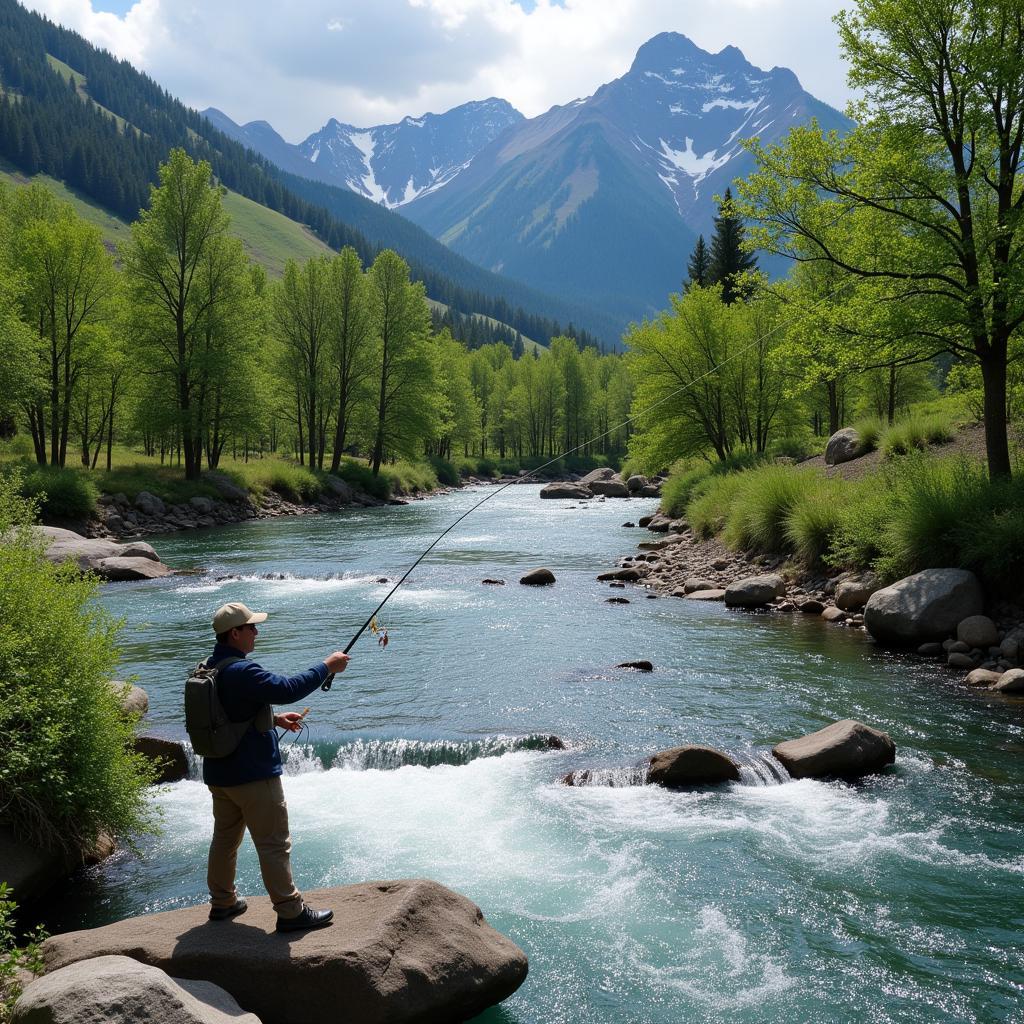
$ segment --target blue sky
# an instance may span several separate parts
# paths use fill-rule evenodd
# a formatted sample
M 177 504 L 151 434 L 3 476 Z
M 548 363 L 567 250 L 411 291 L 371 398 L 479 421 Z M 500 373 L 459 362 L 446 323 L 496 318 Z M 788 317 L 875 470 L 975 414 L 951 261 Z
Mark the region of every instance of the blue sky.
M 757 67 L 791 67 L 811 93 L 841 108 L 849 96 L 831 18 L 844 0 L 352 0 L 300 0 L 287 6 L 278 0 L 22 0 L 28 5 L 132 62 L 183 101 L 199 109 L 215 105 L 237 121 L 268 120 L 290 141 L 298 141 L 333 117 L 363 127 L 444 110 L 471 100 L 500 95 L 529 117 L 587 94 L 627 71 L 639 46 L 660 31 L 678 31 L 711 52 L 736 44 Z

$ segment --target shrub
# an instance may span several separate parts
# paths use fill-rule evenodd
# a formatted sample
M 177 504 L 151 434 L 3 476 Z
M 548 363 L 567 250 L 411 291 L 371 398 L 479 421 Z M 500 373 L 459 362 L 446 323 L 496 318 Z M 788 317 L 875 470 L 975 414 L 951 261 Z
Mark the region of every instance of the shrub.
M 369 465 L 364 461 L 346 457 L 341 460 L 337 475 L 358 490 L 384 501 L 388 500 L 392 495 L 392 481 L 386 474 L 374 476 Z
M 151 829 L 150 807 L 145 791 L 154 774 L 147 761 L 133 752 L 135 720 L 122 710 L 119 695 L 108 685 L 120 656 L 115 640 L 119 625 L 95 601 L 96 581 L 81 577 L 73 567 L 50 565 L 30 529 L 35 506 L 17 493 L 21 481 L 16 474 L 0 480 L 0 534 L 6 538 L 0 549 L 0 754 L 0 804 L 14 831 L 36 842 L 78 850 L 88 848 L 101 832 L 128 839 L 135 833 Z
M 429 456 L 429 462 L 440 484 L 450 487 L 458 486 L 461 482 L 460 472 L 453 463 L 443 459 L 438 456 Z
M 790 458 L 797 462 L 801 461 L 821 453 L 822 449 L 821 439 L 804 436 L 794 436 L 779 439 L 772 444 L 772 456 Z
M 946 417 L 914 415 L 893 426 L 885 432 L 882 442 L 883 453 L 887 457 L 905 455 L 915 450 L 923 450 L 929 445 L 949 443 L 953 438 L 955 432 Z
M 884 434 L 887 430 L 887 425 L 880 417 L 870 417 L 856 421 L 852 426 L 858 433 L 858 453 L 862 455 L 877 450 Z
M 6 882 L 0 882 L 0 1023 L 5 1024 L 9 1021 L 14 1004 L 22 992 L 22 985 L 18 972 L 27 971 L 35 975 L 41 975 L 44 969 L 41 946 L 47 935 L 41 925 L 29 933 L 26 945 L 19 948 L 13 919 L 18 906 L 11 897 L 12 891 Z
M 850 489 L 839 480 L 821 477 L 814 474 L 814 483 L 793 506 L 785 520 L 784 530 L 788 547 L 807 565 L 817 564 L 829 551 L 840 524 L 840 512 L 845 490 Z
M 769 465 L 740 475 L 740 484 L 726 519 L 724 538 L 729 545 L 738 548 L 751 548 L 767 552 L 780 552 L 790 549 L 791 543 L 786 531 L 787 518 L 796 505 L 818 486 L 821 478 L 813 473 L 784 466 Z
M 88 471 L 67 468 L 35 466 L 22 471 L 21 494 L 25 497 L 37 501 L 40 510 L 46 517 L 59 517 L 73 519 L 86 519 L 95 513 L 98 493 L 97 487 L 87 475 Z
M 399 460 L 392 464 L 386 464 L 381 467 L 381 475 L 387 476 L 392 493 L 407 494 L 435 490 L 439 483 L 437 474 L 432 466 L 425 462 L 411 462 Z M 458 477 L 452 466 L 451 471 L 457 484 Z
M 710 476 L 712 468 L 710 463 L 703 462 L 696 465 L 686 462 L 675 463 L 666 481 L 662 484 L 661 510 L 673 519 L 683 516 L 692 497 L 699 484 Z
M 194 481 L 185 480 L 183 470 L 170 466 L 160 466 L 138 463 L 117 467 L 108 472 L 98 473 L 95 478 L 104 491 L 111 494 L 122 493 L 133 499 L 142 490 L 153 494 L 170 505 L 185 504 L 193 497 L 198 496 L 219 499 L 221 494 L 212 483 L 201 479 Z M 242 487 L 248 486 L 241 472 L 232 472 L 228 474 Z
M 740 473 L 710 475 L 696 487 L 686 510 L 686 517 L 695 533 L 704 537 L 714 536 L 723 529 L 733 501 L 742 484 Z

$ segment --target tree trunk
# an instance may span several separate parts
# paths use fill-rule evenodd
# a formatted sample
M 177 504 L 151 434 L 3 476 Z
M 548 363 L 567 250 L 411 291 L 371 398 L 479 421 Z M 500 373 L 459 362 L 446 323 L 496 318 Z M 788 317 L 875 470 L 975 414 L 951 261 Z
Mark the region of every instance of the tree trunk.
M 987 459 L 990 479 L 1011 477 L 1011 465 L 1008 443 L 1006 405 L 1007 367 L 1006 358 L 1007 344 L 1004 338 L 1001 343 L 994 340 L 987 353 L 980 361 L 983 382 L 984 420 Z

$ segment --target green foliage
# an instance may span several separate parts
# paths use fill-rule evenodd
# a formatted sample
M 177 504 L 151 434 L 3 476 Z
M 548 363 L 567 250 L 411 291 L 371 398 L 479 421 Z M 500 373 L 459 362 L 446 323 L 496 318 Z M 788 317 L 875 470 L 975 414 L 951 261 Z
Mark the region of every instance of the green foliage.
M 391 493 L 400 495 L 426 492 L 436 489 L 438 485 L 438 478 L 434 469 L 429 463 L 408 461 L 399 459 L 393 463 L 382 466 L 380 475 L 387 477 Z
M 873 416 L 856 421 L 852 427 L 857 431 L 859 442 L 858 450 L 861 455 L 877 450 L 883 437 L 887 432 L 888 428 L 885 422 L 879 417 Z
M 95 513 L 99 490 L 87 471 L 46 466 L 26 467 L 20 475 L 20 494 L 37 502 L 41 512 L 48 517 L 55 517 L 79 520 L 87 519 Z
M 913 415 L 885 431 L 882 441 L 882 450 L 886 457 L 905 455 L 915 450 L 923 450 L 929 445 L 949 443 L 954 438 L 954 430 L 946 418 L 941 416 L 931 416 Z
M 230 475 L 241 481 L 246 488 L 256 493 L 263 493 L 270 490 L 290 501 L 315 501 L 323 489 L 321 478 L 307 467 L 280 458 L 265 458 L 234 466 Z
M 686 517 L 695 533 L 703 537 L 711 537 L 721 532 L 725 526 L 731 506 L 742 486 L 742 473 L 729 473 L 710 476 L 697 487 L 686 511 Z
M 730 546 L 767 552 L 782 552 L 791 549 L 792 545 L 787 529 L 789 517 L 797 505 L 804 501 L 817 486 L 821 478 L 809 471 L 794 470 L 790 467 L 771 465 L 744 472 L 740 477 L 741 483 L 735 494 L 726 519 L 724 539 Z
M 428 460 L 434 471 L 440 484 L 444 486 L 451 487 L 458 486 L 461 481 L 460 472 L 453 463 L 438 456 L 431 455 Z
M 797 462 L 802 461 L 815 455 L 821 454 L 822 448 L 821 440 L 807 435 L 782 437 L 771 444 L 771 455 L 778 457 L 790 458 Z
M 122 711 L 120 697 L 109 684 L 120 657 L 116 642 L 118 625 L 95 601 L 96 581 L 81 577 L 73 565 L 53 566 L 46 560 L 31 531 L 34 505 L 19 495 L 17 475 L 0 478 L 0 532 L 7 540 L 0 548 L 0 762 L 0 803 L 15 832 L 40 843 L 76 850 L 88 848 L 101 832 L 130 840 L 133 834 L 152 829 L 151 808 L 145 793 L 154 773 L 147 760 L 133 752 L 135 718 Z
M 839 527 L 841 503 L 844 492 L 842 480 L 824 478 L 814 474 L 813 481 L 791 508 L 783 523 L 787 547 L 805 564 L 814 565 L 822 561 L 830 550 Z
M 701 485 L 711 476 L 735 473 L 755 466 L 764 461 L 764 456 L 754 453 L 744 452 L 730 457 L 723 461 L 681 460 L 674 465 L 662 487 L 661 511 L 673 518 L 678 518 L 686 514 L 688 504 L 692 497 L 701 490 Z
M 22 986 L 18 979 L 19 972 L 27 971 L 35 975 L 42 975 L 44 968 L 41 947 L 48 934 L 42 926 L 38 926 L 29 933 L 25 945 L 19 946 L 15 926 L 16 903 L 12 898 L 13 892 L 6 882 L 0 882 L 0 1024 L 8 1024 L 14 1004 L 21 994 Z
M 392 481 L 385 472 L 376 476 L 365 461 L 344 457 L 340 461 L 336 474 L 355 488 L 381 500 L 387 501 L 392 495 Z
M 203 479 L 191 481 L 185 479 L 182 470 L 169 466 L 158 466 L 138 462 L 116 467 L 95 477 L 102 486 L 104 492 L 112 494 L 122 493 L 131 499 L 144 490 L 169 504 L 187 504 L 192 497 L 200 496 L 218 500 L 221 494 L 212 483 Z M 235 481 L 241 486 L 247 486 L 240 478 Z M 228 473 L 233 479 L 238 474 Z

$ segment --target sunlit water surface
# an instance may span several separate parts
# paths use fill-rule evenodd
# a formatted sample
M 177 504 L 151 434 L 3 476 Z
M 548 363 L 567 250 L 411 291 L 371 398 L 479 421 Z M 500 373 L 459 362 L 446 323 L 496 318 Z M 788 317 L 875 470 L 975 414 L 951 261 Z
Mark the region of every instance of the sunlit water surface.
M 720 605 L 645 597 L 643 590 L 610 591 L 593 578 L 645 535 L 620 525 L 653 509 L 653 501 L 608 501 L 581 508 L 538 499 L 538 487 L 510 487 L 473 515 L 421 566 L 380 617 L 392 640 L 385 652 L 367 635 L 330 693 L 311 696 L 310 741 L 289 752 L 287 783 L 297 883 L 308 888 L 386 878 L 430 876 L 466 894 L 529 954 L 530 976 L 517 995 L 479 1019 L 494 1024 L 726 1021 L 1020 1021 L 1024 1002 L 1024 807 L 1019 792 L 1023 738 L 1021 704 L 968 692 L 939 670 L 877 651 L 861 634 L 791 617 L 729 613 Z M 156 539 L 165 561 L 207 573 L 105 588 L 102 602 L 125 620 L 125 667 L 150 694 L 152 726 L 182 737 L 181 688 L 189 666 L 208 652 L 210 614 L 223 601 L 240 600 L 271 613 L 258 639 L 257 659 L 276 671 L 300 670 L 346 642 L 402 569 L 482 491 L 465 491 L 399 507 L 267 521 Z M 857 786 L 809 781 L 727 787 L 678 794 L 652 787 L 563 787 L 558 777 L 576 768 L 627 769 L 655 750 L 685 742 L 709 743 L 745 757 L 845 716 L 889 730 L 900 750 L 894 770 Z M 165 830 L 137 859 L 124 853 L 74 884 L 52 910 L 52 927 L 79 927 L 204 901 L 209 795 L 199 781 L 185 781 L 156 792 Z M 262 892 L 255 855 L 247 841 L 240 862 L 241 892 Z M 555 571 L 558 585 L 540 590 L 518 585 L 521 573 L 543 564 Z M 615 669 L 616 662 L 641 658 L 654 661 L 653 675 Z M 564 738 L 569 751 L 539 749 L 548 733 Z M 505 578 L 504 588 L 481 585 L 484 577 Z M 629 605 L 605 604 L 611 594 L 628 596 Z

